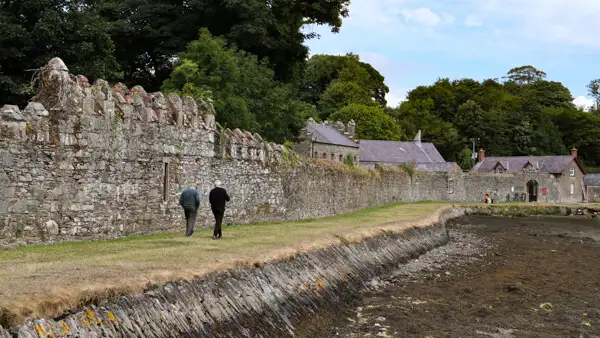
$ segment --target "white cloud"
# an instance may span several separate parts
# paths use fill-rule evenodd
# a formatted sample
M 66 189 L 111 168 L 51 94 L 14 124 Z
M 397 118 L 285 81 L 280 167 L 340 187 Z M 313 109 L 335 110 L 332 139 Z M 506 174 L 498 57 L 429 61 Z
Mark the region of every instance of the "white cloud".
M 593 99 L 586 98 L 585 96 L 577 96 L 573 101 L 574 104 L 578 107 L 582 107 L 586 110 L 587 110 L 595 105 L 595 103 Z
M 600 49 L 600 41 L 597 37 L 597 33 L 600 29 L 600 20 L 596 20 L 600 15 L 600 1 L 593 0 L 487 0 L 461 0 L 472 10 L 477 12 L 478 17 L 484 17 L 497 23 L 511 26 L 513 35 L 519 37 L 545 42 Z
M 413 21 L 420 24 L 429 25 L 436 25 L 442 22 L 442 18 L 428 8 L 420 8 L 412 10 L 402 10 L 401 12 L 404 18 L 407 22 Z
M 477 27 L 482 26 L 482 22 L 480 19 L 473 15 L 469 15 L 465 20 L 465 25 L 469 27 Z
M 391 87 L 389 92 L 387 93 L 386 97 L 387 105 L 394 108 L 400 105 L 400 103 L 406 100 L 406 96 L 408 92 L 408 90 L 404 88 Z

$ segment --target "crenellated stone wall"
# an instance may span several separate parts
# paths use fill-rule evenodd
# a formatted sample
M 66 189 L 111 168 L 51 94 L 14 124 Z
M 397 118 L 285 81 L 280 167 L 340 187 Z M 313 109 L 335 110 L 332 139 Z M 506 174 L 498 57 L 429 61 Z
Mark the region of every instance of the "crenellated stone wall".
M 241 224 L 262 221 L 277 221 L 330 216 L 397 201 L 445 200 L 450 201 L 480 201 L 484 192 L 497 191 L 500 198 L 512 186 L 524 187 L 528 179 L 517 175 L 496 176 L 417 172 L 408 174 L 399 169 L 381 168 L 370 170 L 302 157 L 277 144 L 266 142 L 259 135 L 239 130 L 222 129 L 215 121 L 215 112 L 210 102 L 196 102 L 190 97 L 180 97 L 175 94 L 147 93 L 139 85 L 130 89 L 120 83 L 112 87 L 101 79 L 90 85 L 84 76 L 72 76 L 62 61 L 56 57 L 40 71 L 38 93 L 24 109 L 6 104 L 0 111 L 0 246 L 95 238 L 107 238 L 138 233 L 183 229 L 182 212 L 178 204 L 179 193 L 186 187 L 197 185 L 203 196 L 198 222 L 204 226 L 212 223 L 207 196 L 215 179 L 220 179 L 232 197 L 224 222 Z M 540 187 L 549 186 L 548 202 L 561 200 L 559 193 L 553 190 L 553 177 L 539 174 Z

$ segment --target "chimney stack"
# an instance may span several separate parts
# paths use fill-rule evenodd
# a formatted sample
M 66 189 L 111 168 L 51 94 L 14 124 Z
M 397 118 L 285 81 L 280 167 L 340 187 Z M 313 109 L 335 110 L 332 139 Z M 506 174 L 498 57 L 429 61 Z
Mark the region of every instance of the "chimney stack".
M 484 149 L 482 148 L 480 148 L 478 155 L 478 162 L 482 162 L 484 161 L 485 153 Z
M 572 157 L 577 158 L 578 154 L 577 151 L 578 151 L 577 149 L 573 147 L 571 150 L 571 156 L 574 156 Z
M 334 128 L 335 128 L 342 133 L 344 133 L 346 128 L 343 122 L 337 121 L 336 120 L 333 124 Z
M 413 142 L 414 142 L 418 145 L 422 144 L 421 143 L 421 130 L 419 130 L 415 136 L 413 140 Z
M 349 121 L 346 126 L 346 130 L 349 135 L 349 138 L 354 140 L 356 136 L 356 124 L 354 120 L 353 119 Z

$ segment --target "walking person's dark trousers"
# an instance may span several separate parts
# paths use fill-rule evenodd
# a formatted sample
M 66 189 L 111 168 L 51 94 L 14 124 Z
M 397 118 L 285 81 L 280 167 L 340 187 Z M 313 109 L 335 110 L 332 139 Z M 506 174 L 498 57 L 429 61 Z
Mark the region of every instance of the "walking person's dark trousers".
M 197 212 L 197 210 L 189 209 L 184 209 L 185 216 L 186 220 L 186 236 L 188 237 L 192 235 L 194 231 L 194 227 L 196 222 Z
M 222 234 L 221 229 L 224 212 L 216 211 L 217 210 L 212 210 L 213 214 L 215 218 L 215 225 L 213 235 L 214 238 L 221 238 Z

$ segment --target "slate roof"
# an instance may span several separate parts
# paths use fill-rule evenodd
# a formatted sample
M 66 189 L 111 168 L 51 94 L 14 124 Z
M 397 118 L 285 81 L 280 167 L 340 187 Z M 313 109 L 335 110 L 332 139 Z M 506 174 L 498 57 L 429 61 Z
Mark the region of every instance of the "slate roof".
M 321 143 L 351 147 L 356 148 L 360 147 L 356 143 L 350 139 L 337 129 L 331 125 L 312 123 L 307 123 L 306 130 L 313 134 L 314 141 Z
M 416 170 L 425 171 L 432 171 L 447 172 L 455 166 L 457 166 L 457 162 L 438 162 L 434 163 L 416 163 L 415 168 Z
M 433 144 L 426 142 L 403 142 L 393 141 L 371 140 L 360 140 L 359 158 L 360 162 L 372 162 L 396 164 L 396 165 L 409 162 L 422 163 L 444 163 L 446 162 Z
M 566 155 L 564 156 L 525 156 L 503 157 L 484 157 L 483 161 L 476 164 L 471 170 L 472 171 L 484 173 L 494 171 L 495 167 L 499 163 L 505 168 L 505 172 L 512 173 L 521 171 L 529 161 L 535 167 L 539 167 L 539 172 L 543 172 L 547 173 L 556 174 L 562 173 L 565 168 L 574 160 L 574 156 Z
M 584 176 L 584 185 L 589 186 L 600 186 L 600 174 L 588 174 Z

